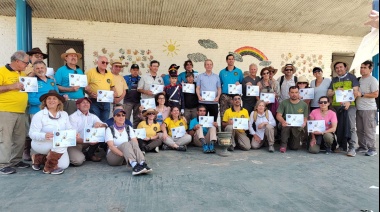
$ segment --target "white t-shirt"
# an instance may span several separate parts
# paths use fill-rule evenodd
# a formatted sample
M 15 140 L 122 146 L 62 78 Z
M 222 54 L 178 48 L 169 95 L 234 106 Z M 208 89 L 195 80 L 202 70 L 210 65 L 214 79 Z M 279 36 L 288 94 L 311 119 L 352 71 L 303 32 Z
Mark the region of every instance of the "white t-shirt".
M 129 138 L 127 133 L 125 129 L 125 127 L 122 132 L 119 132 L 116 128 L 115 131 L 115 139 L 109 127 L 106 130 L 105 136 L 105 140 L 106 142 L 111 141 L 115 142 L 114 143 L 114 147 L 115 145 L 116 147 L 124 143 L 125 142 L 129 142 Z M 136 138 L 132 127 L 128 126 L 130 131 L 129 130 L 130 136 L 130 138 Z M 114 126 L 109 126 L 112 127 Z

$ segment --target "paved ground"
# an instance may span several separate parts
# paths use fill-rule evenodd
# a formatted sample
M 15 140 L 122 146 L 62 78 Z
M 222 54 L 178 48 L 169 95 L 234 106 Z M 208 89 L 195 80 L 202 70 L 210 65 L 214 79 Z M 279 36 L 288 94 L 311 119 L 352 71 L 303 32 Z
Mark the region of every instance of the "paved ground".
M 149 153 L 147 157 L 150 166 L 154 170 L 152 174 L 132 177 L 130 169 L 124 167 L 109 167 L 104 160 L 99 163 L 87 162 L 81 167 L 69 167 L 64 174 L 57 176 L 49 175 L 29 169 L 17 169 L 18 173 L 7 176 L 0 176 L 0 211 L 293 211 L 358 211 L 367 209 L 379 212 L 379 156 L 370 157 L 359 154 L 352 159 L 342 154 L 333 154 L 329 155 L 321 154 L 314 155 L 308 153 L 304 150 L 290 151 L 284 154 L 278 153 L 278 146 L 275 153 L 269 153 L 264 149 L 245 152 L 237 150 L 229 157 L 201 153 L 201 149 L 193 147 L 188 152 L 162 151 L 158 153 Z M 374 185 L 378 188 L 369 188 Z

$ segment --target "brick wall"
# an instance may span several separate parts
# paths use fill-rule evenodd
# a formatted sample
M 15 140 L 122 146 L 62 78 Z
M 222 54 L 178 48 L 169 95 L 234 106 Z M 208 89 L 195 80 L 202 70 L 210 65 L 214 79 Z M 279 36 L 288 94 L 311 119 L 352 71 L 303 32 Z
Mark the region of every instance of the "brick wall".
M 33 18 L 33 47 L 39 46 L 46 53 L 48 38 L 61 39 L 83 40 L 84 46 L 85 69 L 93 68 L 95 59 L 94 52 L 97 51 L 99 55 L 103 55 L 102 49 L 107 50 L 106 56 L 113 52 L 113 59 L 123 55 L 130 65 L 139 55 L 141 60 L 143 56 L 152 57 L 161 62 L 160 73 L 165 73 L 170 64 L 175 63 L 181 66 L 181 72 L 183 68 L 183 62 L 187 59 L 187 55 L 193 53 L 201 53 L 214 61 L 214 69 L 218 71 L 226 66 L 225 57 L 228 53 L 244 46 L 254 47 L 264 53 L 275 68 L 280 68 L 285 63 L 294 61 L 299 68 L 299 75 L 306 75 L 311 78 L 308 72 L 313 66 L 324 66 L 324 75 L 329 76 L 332 52 L 355 52 L 362 38 L 358 37 L 320 35 L 314 34 L 281 33 L 267 32 L 227 30 L 158 26 L 83 21 L 44 19 Z M 0 64 L 2 65 L 9 62 L 10 55 L 16 50 L 16 40 L 15 17 L 0 16 L 1 31 L 0 36 Z M 246 72 L 250 63 L 261 63 L 258 59 L 250 55 L 242 56 L 244 62 L 237 62 L 234 64 Z M 207 49 L 198 44 L 198 39 L 210 39 L 218 45 L 218 49 Z M 204 71 L 203 62 L 195 62 L 194 70 Z M 170 53 L 167 48 L 171 44 L 175 46 Z M 148 63 L 150 59 L 146 61 L 137 61 L 139 63 Z M 125 68 L 124 74 L 128 73 L 129 68 Z M 135 50 L 139 51 L 136 55 L 132 54 Z M 141 50 L 145 50 L 144 55 L 141 54 Z M 125 51 L 122 55 L 118 50 Z M 147 50 L 152 51 L 147 56 Z M 130 54 L 131 61 L 127 60 Z M 126 52 L 130 49 L 131 53 Z

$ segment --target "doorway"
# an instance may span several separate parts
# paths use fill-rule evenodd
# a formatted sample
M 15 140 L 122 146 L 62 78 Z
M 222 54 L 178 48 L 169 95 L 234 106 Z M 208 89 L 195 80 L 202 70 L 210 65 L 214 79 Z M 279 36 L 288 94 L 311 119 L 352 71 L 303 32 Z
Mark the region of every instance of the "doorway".
M 84 45 L 83 40 L 78 40 L 56 39 L 52 39 L 48 38 L 47 47 L 47 53 L 49 56 L 47 62 L 49 67 L 53 68 L 55 72 L 59 67 L 65 65 L 65 61 L 61 59 L 61 54 L 65 53 L 69 48 L 73 48 L 76 52 L 81 53 L 83 56 L 81 59 L 78 59 L 78 63 L 77 65 L 83 70 L 84 66 Z

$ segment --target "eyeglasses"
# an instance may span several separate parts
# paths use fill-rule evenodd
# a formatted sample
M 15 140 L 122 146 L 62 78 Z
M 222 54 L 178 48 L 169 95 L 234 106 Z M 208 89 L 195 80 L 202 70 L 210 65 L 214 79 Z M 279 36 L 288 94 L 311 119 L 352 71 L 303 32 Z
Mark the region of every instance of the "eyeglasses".
M 117 114 L 116 117 L 125 117 L 125 114 L 123 113 L 121 114 Z
M 30 61 L 26 62 L 22 60 L 17 60 L 25 64 L 26 65 L 27 65 L 31 62 L 28 62 Z
M 241 100 L 241 98 L 235 98 L 232 100 L 237 101 Z
M 293 71 L 293 69 L 285 69 L 285 71 Z
M 269 72 L 265 72 L 263 73 L 261 74 L 263 75 L 269 75 Z
M 273 71 L 269 71 L 270 74 L 273 74 L 275 72 Z
M 108 65 L 109 63 L 110 62 L 103 61 L 100 63 Z
M 155 113 L 147 113 L 147 115 L 155 115 Z
M 319 101 L 319 104 L 327 104 L 329 102 L 327 101 Z
M 165 98 L 158 98 L 158 100 L 165 100 Z
M 32 56 L 38 59 L 43 59 L 43 55 L 37 54 L 35 54 Z

